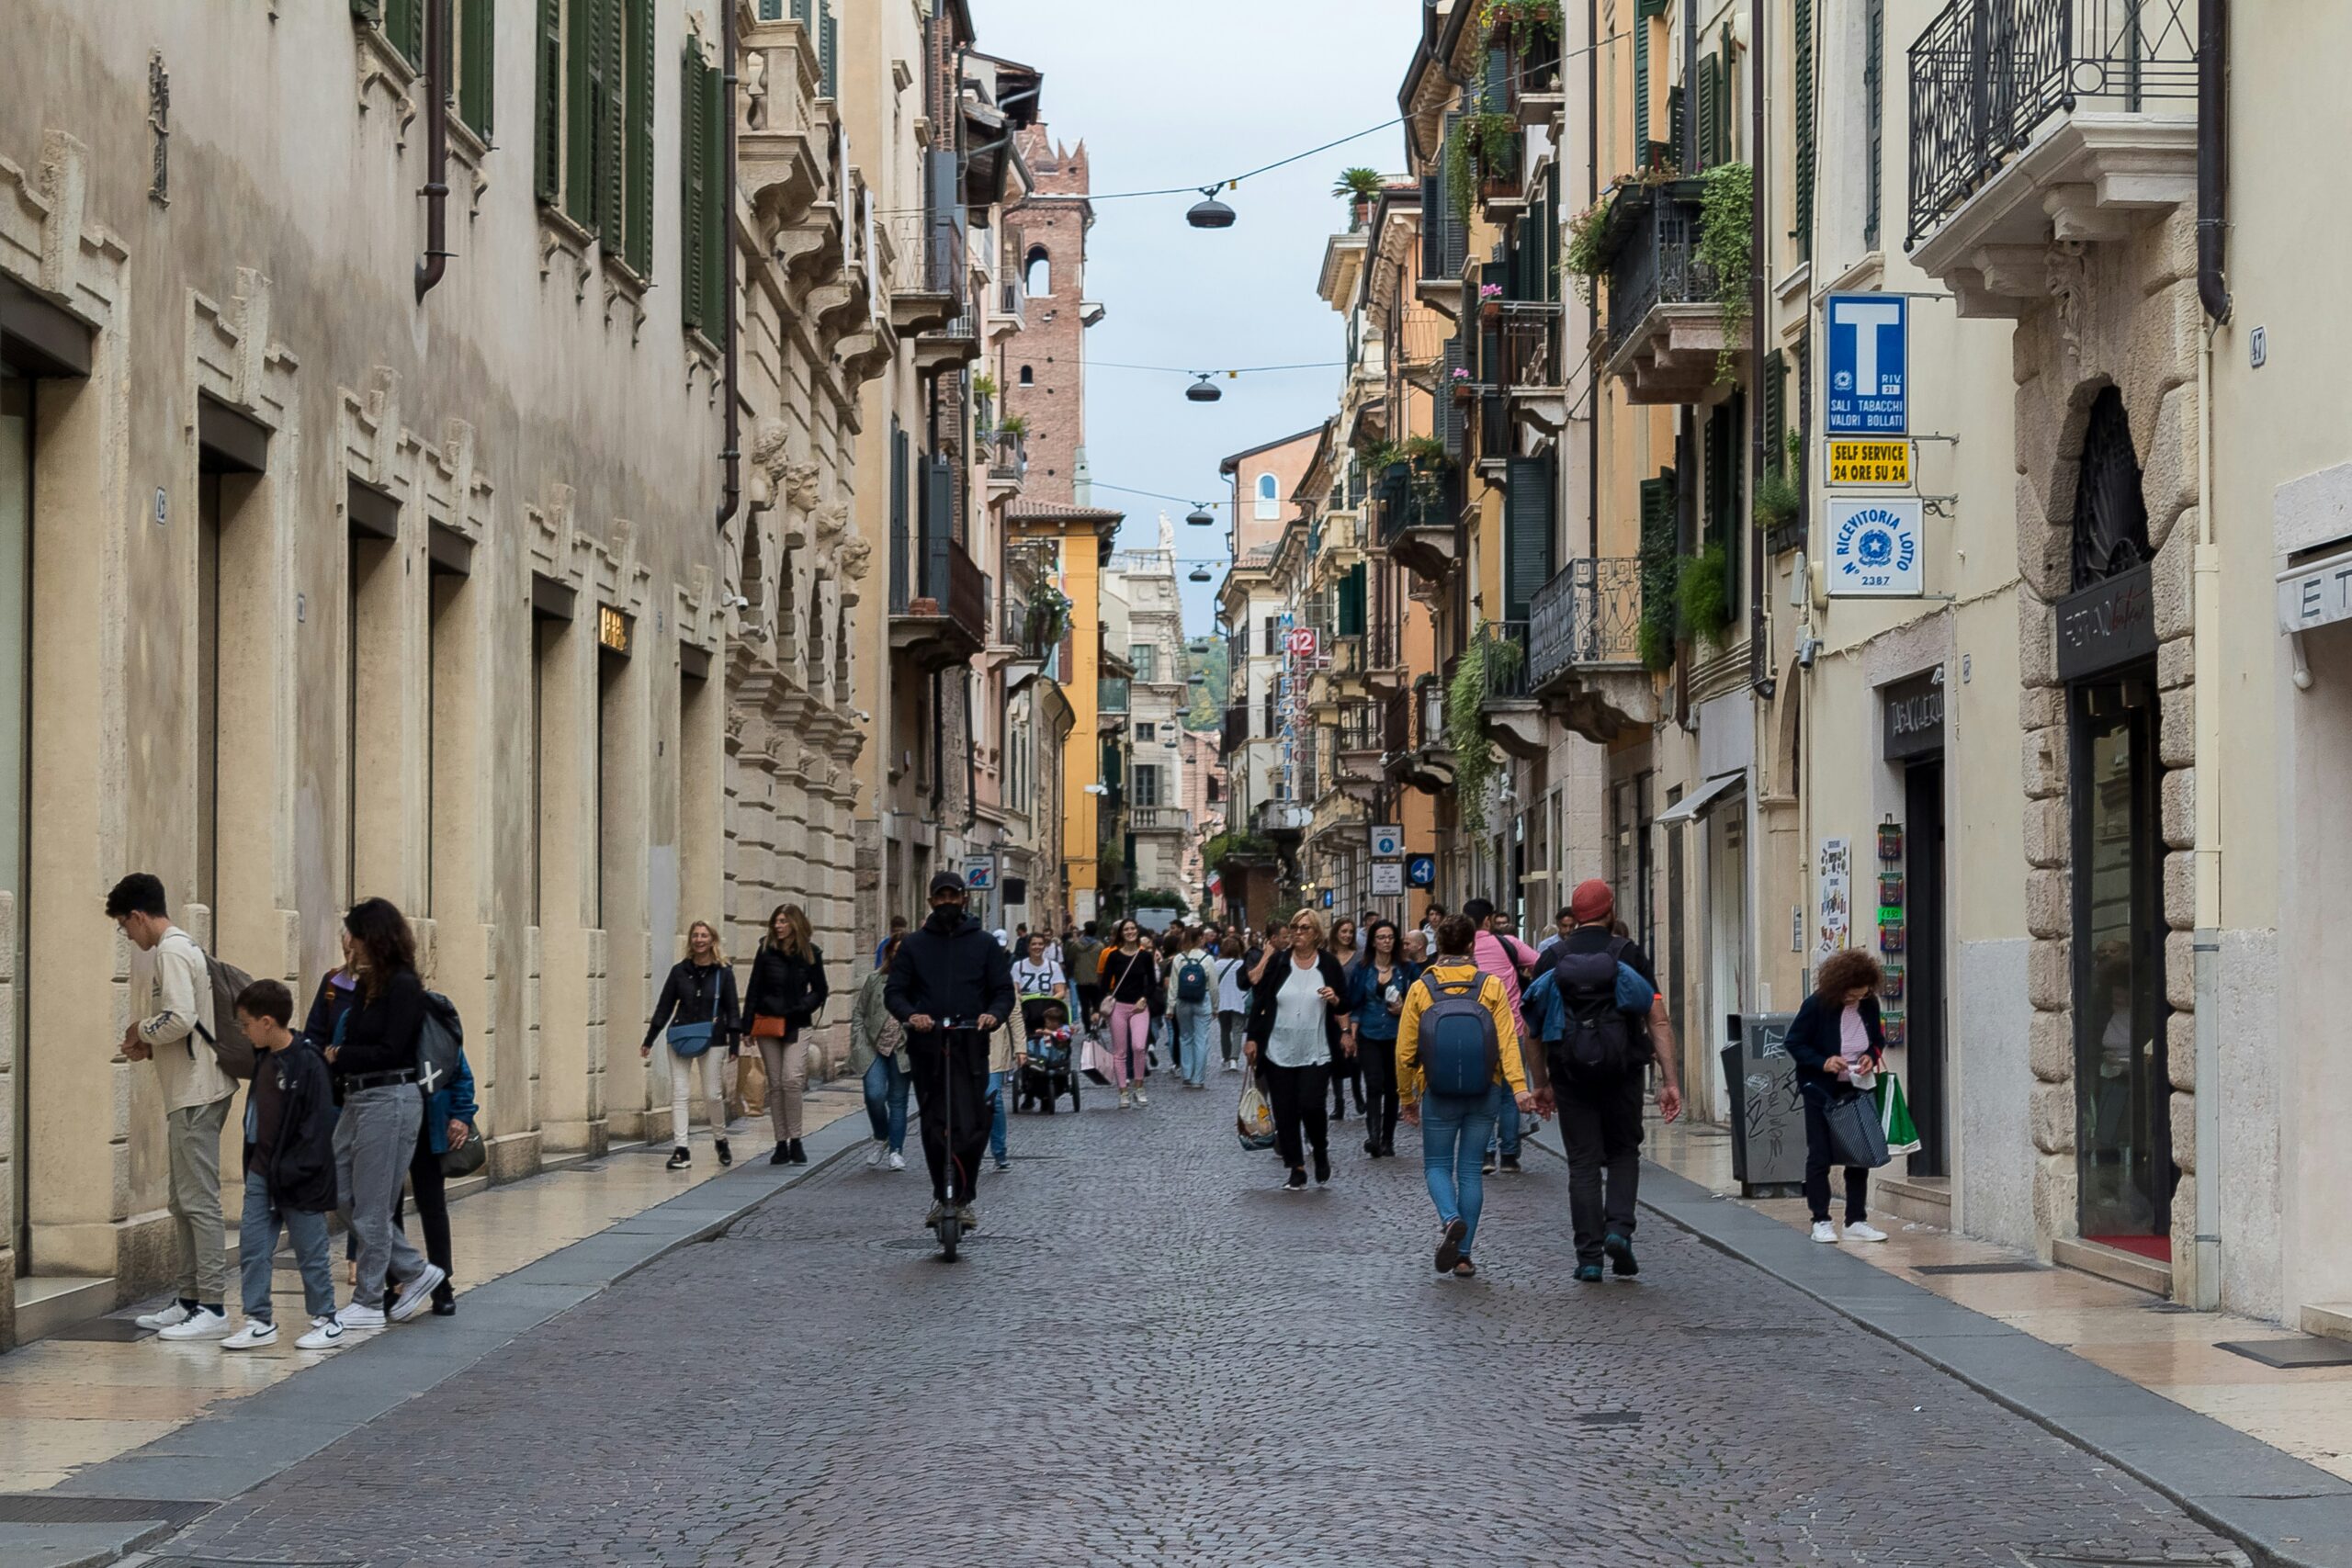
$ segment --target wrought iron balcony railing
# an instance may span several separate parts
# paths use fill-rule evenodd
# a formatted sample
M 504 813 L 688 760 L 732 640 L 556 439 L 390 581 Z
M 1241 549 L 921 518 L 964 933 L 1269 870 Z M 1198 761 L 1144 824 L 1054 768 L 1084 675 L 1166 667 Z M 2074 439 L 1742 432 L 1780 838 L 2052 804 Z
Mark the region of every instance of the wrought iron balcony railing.
M 1487 656 L 1487 691 L 1489 698 L 1506 700 L 1523 698 L 1529 694 L 1529 623 L 1524 621 L 1488 621 L 1479 625 L 1473 642 L 1487 645 L 1489 650 Z
M 1611 344 L 1623 344 L 1655 307 L 1663 304 L 1713 303 L 1719 290 L 1714 270 L 1701 259 L 1702 186 L 1697 180 L 1680 180 L 1655 186 L 1627 186 L 1615 197 L 1609 219 L 1614 244 L 1608 270 L 1608 327 Z
M 1385 750 L 1386 715 L 1381 704 L 1363 703 L 1351 705 L 1342 710 L 1337 728 L 1337 751 L 1343 753 L 1381 751 Z
M 1910 45 L 1909 249 L 2028 144 L 2036 130 L 2052 114 L 2087 109 L 2141 114 L 2152 101 L 2194 99 L 2198 86 L 2196 0 L 1952 0 Z
M 1423 527 L 1453 528 L 1459 513 L 1458 476 L 1452 468 L 1440 473 L 1399 472 L 1394 468 L 1380 481 L 1374 494 L 1380 502 L 1379 543 L 1385 546 L 1405 531 Z
M 1573 559 L 1535 594 L 1530 605 L 1527 678 L 1530 690 L 1540 690 L 1575 668 L 1599 665 L 1638 666 L 1642 595 L 1641 563 L 1635 557 Z
M 1561 364 L 1559 344 L 1562 307 L 1557 301 L 1498 301 L 1499 364 L 1495 367 L 1494 378 L 1505 389 L 1555 387 L 1561 384 Z

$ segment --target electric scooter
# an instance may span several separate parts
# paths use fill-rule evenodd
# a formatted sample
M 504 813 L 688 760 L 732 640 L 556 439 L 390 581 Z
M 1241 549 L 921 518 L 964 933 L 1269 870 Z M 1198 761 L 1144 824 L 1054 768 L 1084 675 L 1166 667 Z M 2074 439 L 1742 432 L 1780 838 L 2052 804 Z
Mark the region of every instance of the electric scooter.
M 956 1210 L 961 1199 L 957 1183 L 958 1163 L 955 1154 L 956 1123 L 953 1112 L 953 1088 L 956 1076 L 952 1037 L 962 1034 L 978 1037 L 976 1024 L 960 1024 L 951 1019 L 941 1019 L 937 1026 L 942 1035 L 941 1062 L 943 1076 L 940 1107 L 948 1148 L 944 1174 L 945 1195 L 940 1218 L 931 1225 L 938 1243 L 943 1262 L 956 1262 L 964 1228 Z

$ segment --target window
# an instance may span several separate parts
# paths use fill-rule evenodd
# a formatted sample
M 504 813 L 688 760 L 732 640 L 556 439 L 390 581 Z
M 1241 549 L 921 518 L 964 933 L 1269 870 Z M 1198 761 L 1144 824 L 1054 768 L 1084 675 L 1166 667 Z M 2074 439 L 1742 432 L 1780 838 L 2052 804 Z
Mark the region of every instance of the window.
M 1133 805 L 1138 807 L 1156 807 L 1161 805 L 1160 783 L 1161 768 L 1157 764 L 1136 763 L 1133 769 Z
M 1020 367 L 1019 378 L 1019 384 L 1025 387 L 1035 385 L 1034 367 L 1028 365 L 1024 365 Z
M 609 256 L 622 261 L 641 277 L 651 276 L 654 0 L 537 0 L 535 186 L 538 197 L 597 234 Z M 490 0 L 481 0 L 481 35 L 488 36 Z M 487 60 L 482 110 L 487 115 Z
M 1150 644 L 1130 645 L 1130 661 L 1135 669 L 1135 680 L 1148 682 L 1156 681 L 1158 677 L 1157 646 Z
M 732 303 L 725 299 L 726 182 L 721 162 L 723 140 L 721 72 L 705 63 L 698 51 L 690 45 L 682 58 L 681 213 L 682 315 L 684 326 L 715 338 L 723 335 L 724 316 Z
M 453 85 L 455 105 L 461 122 L 486 144 L 492 137 L 494 71 L 494 33 L 495 0 L 454 0 L 454 15 L 450 17 L 452 47 L 456 55 L 447 79 Z M 421 6 L 424 0 L 411 0 Z
M 1138 720 L 1136 724 L 1136 740 L 1139 743 L 1148 743 L 1156 738 L 1156 728 L 1154 722 L 1149 720 Z
M 1030 298 L 1042 298 L 1052 293 L 1050 256 L 1044 246 L 1031 247 L 1026 258 L 1023 288 Z
M 1279 520 L 1279 484 L 1275 475 L 1268 471 L 1260 475 L 1256 481 L 1255 520 Z

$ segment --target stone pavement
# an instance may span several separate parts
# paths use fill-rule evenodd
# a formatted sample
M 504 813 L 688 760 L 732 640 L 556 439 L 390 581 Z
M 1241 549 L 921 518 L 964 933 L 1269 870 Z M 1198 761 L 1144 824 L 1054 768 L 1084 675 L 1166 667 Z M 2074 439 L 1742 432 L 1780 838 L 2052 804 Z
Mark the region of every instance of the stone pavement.
M 915 1226 L 927 1195 L 920 1175 L 869 1171 L 854 1152 L 704 1244 L 671 1252 L 414 1401 L 396 1406 L 154 1549 L 157 1563 L 537 1564 L 2183 1564 L 2235 1562 L 2233 1551 L 2154 1492 L 1762 1271 L 1654 1219 L 1642 1233 L 1642 1281 L 1577 1286 L 1561 1226 L 1566 1173 L 1546 1159 L 1491 1187 L 1476 1282 L 1432 1275 L 1433 1226 L 1415 1159 L 1367 1162 L 1346 1122 L 1331 1190 L 1286 1196 L 1271 1156 L 1240 1153 L 1229 1131 L 1234 1078 L 1218 1075 L 1210 1092 L 1159 1091 L 1149 1110 L 1015 1119 L 1013 1173 L 983 1179 L 981 1230 L 959 1265 L 942 1265 Z

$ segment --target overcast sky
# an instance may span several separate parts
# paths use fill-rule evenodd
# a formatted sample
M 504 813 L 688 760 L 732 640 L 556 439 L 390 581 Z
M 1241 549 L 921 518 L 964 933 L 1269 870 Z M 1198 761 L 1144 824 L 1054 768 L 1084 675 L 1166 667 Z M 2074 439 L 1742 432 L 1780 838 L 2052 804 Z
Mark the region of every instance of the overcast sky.
M 1035 65 L 1044 73 L 1043 115 L 1057 141 L 1088 143 L 1095 193 L 1208 184 L 1392 118 L 1419 26 L 1419 0 L 1193 0 L 1179 8 L 1101 0 L 972 0 L 978 49 Z M 1101 201 L 1090 243 L 1089 292 L 1108 314 L 1089 334 L 1089 360 L 1202 368 L 1340 360 L 1345 352 L 1342 321 L 1315 293 L 1325 242 L 1347 216 L 1329 192 L 1339 170 L 1356 164 L 1398 173 L 1405 165 L 1402 128 L 1391 126 L 1223 193 L 1240 220 L 1224 232 L 1193 231 L 1182 219 L 1193 197 Z M 1102 367 L 1089 372 L 1088 450 L 1097 504 L 1128 511 L 1123 546 L 1153 546 L 1161 507 L 1176 519 L 1179 557 L 1223 558 L 1227 508 L 1214 529 L 1184 526 L 1186 505 L 1110 490 L 1111 484 L 1203 500 L 1225 499 L 1216 466 L 1226 454 L 1318 423 L 1335 410 L 1340 370 L 1329 368 L 1220 380 L 1223 400 L 1204 406 L 1184 400 L 1182 378 Z M 1214 584 L 1184 583 L 1188 634 L 1204 634 L 1214 625 Z

